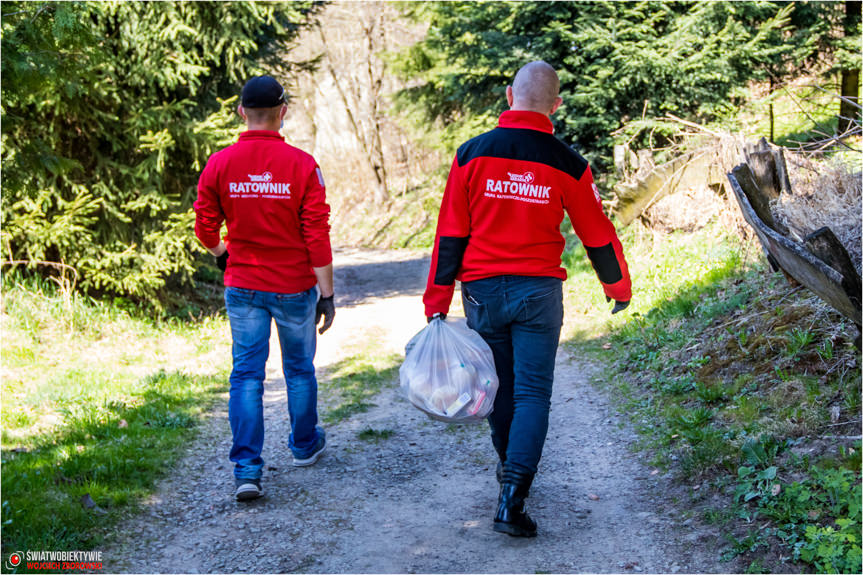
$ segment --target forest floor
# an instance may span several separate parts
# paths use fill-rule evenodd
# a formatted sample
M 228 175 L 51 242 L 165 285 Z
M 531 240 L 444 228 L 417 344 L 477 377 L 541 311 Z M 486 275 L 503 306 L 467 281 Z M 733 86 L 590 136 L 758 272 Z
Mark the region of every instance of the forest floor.
M 244 503 L 234 501 L 226 395 L 173 473 L 142 506 L 143 510 L 125 521 L 113 546 L 102 552 L 107 572 L 258 572 L 387 573 L 456 572 L 480 573 L 641 572 L 736 572 L 742 568 L 734 561 L 721 563 L 718 527 L 686 518 L 684 489 L 669 474 L 648 467 L 630 448 L 636 439 L 626 415 L 616 412 L 608 397 L 590 383 L 603 369 L 561 347 L 558 353 L 549 433 L 540 469 L 527 505 L 540 528 L 536 539 L 517 539 L 491 531 L 496 498 L 495 457 L 486 425 L 452 426 L 430 420 L 401 395 L 393 362 L 380 392 L 372 398 L 374 406 L 327 425 L 328 451 L 314 467 L 292 468 L 284 381 L 274 336 L 267 368 L 264 498 Z M 397 359 L 409 338 L 426 324 L 420 299 L 430 261 L 420 252 L 347 250 L 336 253 L 337 316 L 331 330 L 318 339 L 317 367 L 321 384 L 321 415 L 325 422 L 333 398 L 327 396 L 326 379 L 348 358 L 360 353 Z

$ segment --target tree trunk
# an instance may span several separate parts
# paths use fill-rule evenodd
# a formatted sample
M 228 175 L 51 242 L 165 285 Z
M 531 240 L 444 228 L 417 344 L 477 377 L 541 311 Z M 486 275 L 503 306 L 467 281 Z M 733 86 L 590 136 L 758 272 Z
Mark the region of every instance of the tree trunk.
M 770 99 L 769 108 L 769 140 L 771 143 L 775 143 L 775 121 L 774 108 L 773 95 L 775 87 L 775 82 L 774 77 L 771 73 L 769 81 L 769 93 L 768 98 Z
M 341 79 L 343 75 L 336 71 L 330 52 L 329 45 L 322 26 L 318 25 L 317 29 L 326 54 L 324 60 L 326 69 L 329 73 L 346 112 L 353 132 L 362 148 L 367 165 L 375 179 L 375 185 L 373 201 L 378 204 L 382 204 L 389 200 L 389 194 L 383 146 L 380 134 L 381 129 L 379 103 L 382 80 L 377 77 L 371 63 L 377 51 L 373 36 L 375 27 L 374 23 L 364 30 L 368 42 L 366 60 L 369 85 L 353 84 L 346 75 L 344 83 Z M 364 91 L 370 102 L 368 106 L 364 105 Z
M 389 200 L 389 195 L 386 167 L 381 136 L 382 129 L 380 105 L 383 71 L 376 73 L 373 64 L 373 58 L 383 43 L 383 15 L 380 11 L 376 17 L 364 30 L 366 36 L 368 56 L 366 63 L 370 103 L 370 115 L 371 129 L 369 145 L 369 152 L 371 163 L 379 185 L 376 196 L 376 202 L 381 204 Z M 376 43 L 376 35 L 379 39 Z
M 840 136 L 853 127 L 854 123 L 860 123 L 860 99 L 859 94 L 860 68 L 841 71 L 841 99 L 839 115 L 838 130 Z M 845 15 L 844 30 L 846 36 L 854 34 L 861 17 L 861 7 L 862 3 L 858 0 L 845 0 Z

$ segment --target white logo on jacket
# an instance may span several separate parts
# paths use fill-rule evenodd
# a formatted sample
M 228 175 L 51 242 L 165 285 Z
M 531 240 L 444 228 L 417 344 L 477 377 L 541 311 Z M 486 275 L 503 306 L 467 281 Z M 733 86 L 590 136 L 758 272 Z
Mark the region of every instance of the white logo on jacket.
M 529 184 L 533 182 L 535 178 L 535 176 L 533 172 L 528 171 L 523 174 L 518 174 L 507 172 L 509 178 L 511 182 L 525 183 Z
M 258 175 L 249 174 L 248 177 L 251 182 L 271 182 L 273 175 L 268 171 Z
M 485 196 L 498 199 L 514 199 L 530 203 L 549 204 L 551 186 L 545 186 L 533 183 L 536 178 L 533 172 L 527 171 L 522 174 L 507 172 L 508 180 L 486 179 Z
M 291 198 L 290 183 L 273 182 L 273 174 L 268 171 L 261 174 L 248 174 L 249 181 L 245 182 L 229 182 L 228 186 L 230 198 L 256 198 L 287 199 Z

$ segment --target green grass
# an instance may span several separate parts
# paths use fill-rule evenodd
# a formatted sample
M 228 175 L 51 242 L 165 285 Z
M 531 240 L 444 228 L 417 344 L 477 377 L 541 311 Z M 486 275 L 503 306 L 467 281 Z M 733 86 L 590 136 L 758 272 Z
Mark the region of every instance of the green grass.
M 781 275 L 767 272 L 757 244 L 746 246 L 714 227 L 687 234 L 655 236 L 636 225 L 621 234 L 634 285 L 633 303 L 627 311 L 612 317 L 594 275 L 579 245 L 568 256 L 568 343 L 608 367 L 600 383 L 615 397 L 639 433 L 638 447 L 647 450 L 654 464 L 673 471 L 680 481 L 713 485 L 725 504 L 709 511 L 709 517 L 725 522 L 732 537 L 726 558 L 742 554 L 754 570 L 784 565 L 766 557 L 767 549 L 782 549 L 779 554 L 819 570 L 860 572 L 860 522 L 860 487 L 859 442 L 856 448 L 858 463 L 832 475 L 821 470 L 830 453 L 814 457 L 804 465 L 795 464 L 795 445 L 826 433 L 852 433 L 859 429 L 861 385 L 860 354 L 853 346 L 854 328 L 804 290 L 793 291 Z M 818 504 L 818 517 L 789 509 L 784 489 L 819 502 L 827 492 L 831 505 Z M 831 425 L 830 409 L 839 410 L 840 420 L 851 422 L 846 431 Z M 747 521 L 761 524 L 758 532 L 748 532 Z M 779 516 L 796 512 L 791 523 Z
M 824 86 L 820 90 L 812 85 L 790 85 L 778 88 L 773 94 L 760 99 L 749 101 L 739 113 L 739 127 L 749 138 L 756 139 L 762 137 L 770 138 L 769 105 L 773 103 L 774 123 L 774 142 L 779 145 L 795 148 L 803 142 L 824 139 L 824 135 L 817 133 L 834 134 L 838 123 L 839 101 L 830 91 L 836 87 Z
M 122 400 L 83 398 L 77 402 L 68 402 L 60 410 L 62 421 L 52 432 L 28 438 L 27 446 L 2 450 L 2 516 L 4 545 L 11 549 L 61 550 L 66 549 L 90 549 L 98 546 L 108 533 L 107 527 L 120 519 L 128 508 L 150 492 L 158 478 L 165 475 L 188 441 L 196 423 L 224 390 L 226 377 L 222 375 L 204 376 L 159 372 L 126 389 Z M 84 494 L 89 494 L 99 510 L 86 509 L 80 502 Z
M 740 246 L 731 238 L 723 237 L 716 227 L 706 228 L 694 234 L 676 232 L 656 237 L 640 226 L 632 226 L 621 233 L 634 287 L 633 301 L 626 311 L 613 316 L 609 314 L 611 304 L 606 301 L 582 245 L 576 244 L 564 254 L 563 260 L 571 278 L 567 283 L 569 308 L 580 320 L 568 336 L 590 341 L 596 334 L 612 332 L 646 337 L 653 343 L 662 343 L 665 338 L 675 338 L 675 323 L 704 306 L 703 295 L 715 283 L 738 273 L 748 253 L 761 248 Z M 740 297 L 729 300 L 709 302 L 720 310 L 740 304 Z M 668 325 L 662 326 L 667 319 L 672 325 Z
M 396 431 L 389 429 L 383 429 L 377 430 L 370 427 L 358 432 L 357 435 L 358 439 L 365 441 L 369 441 L 377 443 L 380 440 L 385 440 L 390 438 Z
M 859 456 L 849 466 L 836 465 L 836 459 L 827 459 L 807 469 L 807 476 L 798 481 L 783 483 L 777 476 L 777 466 L 762 468 L 741 466 L 738 472 L 740 479 L 736 489 L 736 496 L 750 504 L 741 510 L 744 518 L 748 521 L 769 519 L 772 527 L 762 530 L 765 537 L 773 537 L 790 549 L 794 560 L 810 564 L 817 572 L 832 573 L 858 573 L 861 568 L 861 501 L 863 497 L 859 475 L 860 467 L 859 457 L 860 445 L 859 439 L 853 449 Z M 738 554 L 747 550 L 733 549 Z
M 226 321 L 219 317 L 207 317 L 195 322 L 161 316 L 152 318 L 71 292 L 64 292 L 49 282 L 6 275 L 4 279 L 1 322 L 3 334 L 2 359 L 5 370 L 2 385 L 2 440 L 5 447 L 13 447 L 33 434 L 42 433 L 60 419 L 62 409 L 86 401 L 99 401 L 105 397 L 122 398 L 126 389 L 144 377 L 161 369 L 172 372 L 179 365 L 189 365 L 201 373 L 224 371 L 230 365 L 229 332 Z M 214 352 L 213 359 L 194 360 L 210 351 Z
M 195 432 L 195 426 L 227 387 L 227 368 L 230 362 L 228 330 L 223 319 L 213 318 L 188 323 L 175 319 L 149 319 L 126 309 L 61 290 L 49 282 L 26 280 L 8 274 L 4 277 L 2 309 L 2 354 L 4 374 L 2 387 L 2 523 L 4 548 L 12 550 L 43 550 L 94 549 L 104 542 L 115 525 L 153 489 L 157 480 L 168 472 Z M 89 495 L 96 508 L 82 506 L 82 497 Z M 211 357 L 200 357 L 206 348 L 215 351 Z
M 336 363 L 328 370 L 328 374 L 319 381 L 319 387 L 324 405 L 322 418 L 325 423 L 334 424 L 347 419 L 356 414 L 365 412 L 376 405 L 371 401 L 382 389 L 384 385 L 392 382 L 397 379 L 401 357 L 395 354 L 379 356 L 371 349 L 351 356 Z

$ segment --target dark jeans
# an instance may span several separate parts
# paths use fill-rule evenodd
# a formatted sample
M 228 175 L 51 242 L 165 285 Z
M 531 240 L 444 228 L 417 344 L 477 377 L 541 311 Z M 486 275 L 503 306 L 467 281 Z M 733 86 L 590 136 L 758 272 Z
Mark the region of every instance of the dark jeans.
M 522 473 L 535 474 L 546 438 L 556 354 L 563 317 L 562 280 L 550 277 L 496 276 L 462 284 L 462 299 L 469 326 L 478 332 L 492 349 L 500 385 L 489 420 L 493 444 L 501 460 L 506 466 Z

